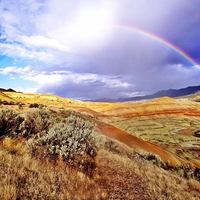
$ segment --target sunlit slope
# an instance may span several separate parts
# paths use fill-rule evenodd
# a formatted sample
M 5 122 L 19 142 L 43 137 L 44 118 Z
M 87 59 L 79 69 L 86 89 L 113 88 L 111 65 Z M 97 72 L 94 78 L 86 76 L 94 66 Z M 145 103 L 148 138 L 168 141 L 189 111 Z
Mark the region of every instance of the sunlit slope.
M 74 100 L 62 98 L 61 97 L 47 94 L 36 94 L 26 93 L 10 92 L 5 92 L 3 93 L 10 97 L 21 102 L 28 103 L 53 103 L 57 104 L 62 103 L 70 103 L 79 102 Z
M 102 108 L 100 104 L 90 105 L 93 109 L 102 113 L 102 120 L 107 123 L 116 127 L 121 130 L 144 140 L 152 142 L 184 159 L 188 160 L 197 165 L 200 165 L 199 157 L 200 153 L 200 138 L 195 137 L 195 132 L 200 132 L 200 103 L 196 102 L 186 99 L 174 99 L 166 97 L 150 101 L 132 102 L 127 103 L 103 104 Z
M 134 149 L 137 151 L 141 151 L 141 150 L 155 154 L 159 155 L 164 162 L 168 162 L 171 164 L 169 165 L 175 166 L 179 165 L 182 163 L 186 163 L 187 161 L 183 159 L 180 158 L 174 154 L 161 147 L 160 147 L 157 145 L 147 141 L 143 141 L 142 139 L 138 138 L 135 136 L 131 135 L 126 132 L 119 129 L 113 126 L 109 125 L 105 123 L 101 123 L 99 126 L 99 128 L 103 134 L 110 138 L 114 139 L 121 142 Z
M 40 105 L 42 104 L 46 106 L 54 108 L 54 109 L 59 108 L 63 108 L 70 109 L 90 114 L 97 116 L 101 115 L 101 113 L 97 112 L 86 105 L 89 104 L 86 102 L 75 100 L 67 98 L 63 98 L 58 96 L 47 94 L 40 94 L 26 93 L 8 92 L 1 93 L 14 101 L 15 101 L 27 104 L 36 103 Z M 0 98 L 1 100 L 1 96 Z
M 89 107 L 103 114 L 111 116 L 120 117 L 128 117 L 126 118 L 132 117 L 143 116 L 147 115 L 168 114 L 182 114 L 194 116 L 199 116 L 200 108 L 200 104 L 196 102 L 193 102 L 188 100 L 184 100 L 178 99 L 178 100 L 167 97 L 162 98 L 150 101 L 139 101 L 135 102 L 117 103 L 92 103 L 88 104 Z
M 11 102 L 15 102 L 17 101 L 8 95 L 2 92 L 0 92 L 0 100 L 3 101 Z
M 33 103 L 44 104 L 50 109 L 56 110 L 63 109 L 75 110 L 76 111 L 94 116 L 100 131 L 107 136 L 123 143 L 134 149 L 139 149 L 157 154 L 165 161 L 169 161 L 173 165 L 178 165 L 182 162 L 188 161 L 200 166 L 199 158 L 200 150 L 200 138 L 194 137 L 194 132 L 200 130 L 200 103 L 184 99 L 174 99 L 166 97 L 154 100 L 122 103 L 105 103 L 85 102 L 73 100 L 51 95 L 41 94 L 25 94 L 13 92 L 9 92 L 4 94 L 13 100 L 27 104 Z

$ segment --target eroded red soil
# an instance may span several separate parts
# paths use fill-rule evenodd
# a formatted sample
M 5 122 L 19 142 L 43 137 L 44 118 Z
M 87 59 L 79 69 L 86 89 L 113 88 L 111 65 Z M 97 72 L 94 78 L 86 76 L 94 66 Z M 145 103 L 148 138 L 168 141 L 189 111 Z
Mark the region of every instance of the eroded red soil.
M 101 123 L 100 125 L 99 123 L 99 128 L 103 134 L 111 138 L 121 142 L 132 148 L 137 149 L 141 149 L 145 151 L 150 152 L 154 154 L 156 154 L 160 156 L 164 162 L 170 161 L 170 165 L 174 166 L 179 165 L 182 163 L 185 163 L 186 161 L 180 158 L 174 154 L 162 148 L 157 145 L 147 141 L 143 141 L 143 140 L 135 136 L 129 134 L 113 126 L 109 125 L 105 123 Z

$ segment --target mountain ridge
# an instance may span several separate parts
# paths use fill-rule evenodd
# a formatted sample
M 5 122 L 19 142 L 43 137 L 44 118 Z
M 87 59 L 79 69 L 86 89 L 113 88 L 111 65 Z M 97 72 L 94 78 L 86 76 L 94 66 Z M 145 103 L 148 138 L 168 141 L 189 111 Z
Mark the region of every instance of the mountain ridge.
M 133 101 L 144 100 L 158 98 L 166 96 L 171 97 L 179 97 L 187 95 L 194 94 L 200 91 L 200 85 L 198 86 L 189 86 L 185 88 L 175 89 L 161 90 L 153 94 L 141 96 L 138 96 L 126 98 L 121 98 L 115 99 L 107 98 L 103 98 L 92 100 L 89 101 L 96 102 L 122 102 Z
M 17 92 L 11 88 L 8 89 L 0 88 L 0 92 Z
M 184 88 L 176 89 L 161 90 L 156 92 L 152 94 L 140 96 L 129 97 L 125 98 L 119 98 L 115 99 L 109 98 L 102 98 L 90 100 L 85 100 L 88 102 L 123 102 L 134 101 L 145 100 L 157 98 L 164 97 L 166 96 L 174 98 L 175 97 L 179 97 L 194 94 L 200 92 L 200 85 L 196 86 L 189 86 Z M 0 88 L 0 92 L 2 93 L 6 92 L 15 93 L 22 93 L 20 92 L 16 92 L 14 89 L 10 88 L 8 89 Z

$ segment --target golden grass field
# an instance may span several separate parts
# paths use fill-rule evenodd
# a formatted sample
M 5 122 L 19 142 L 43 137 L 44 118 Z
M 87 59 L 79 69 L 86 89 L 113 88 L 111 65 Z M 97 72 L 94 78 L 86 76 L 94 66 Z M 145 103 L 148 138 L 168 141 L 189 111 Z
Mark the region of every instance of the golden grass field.
M 35 109 L 30 107 L 30 103 L 36 103 L 40 105 L 42 109 L 46 109 L 56 117 L 60 118 L 64 117 L 64 111 L 75 111 L 87 115 L 89 119 L 96 123 L 96 133 L 104 135 L 107 141 L 106 146 L 99 149 L 97 155 L 94 160 L 96 167 L 92 174 L 88 175 L 76 168 L 72 168 L 60 158 L 51 161 L 35 157 L 30 154 L 25 144 L 26 142 L 24 138 L 5 138 L 0 140 L 0 199 L 85 199 L 185 199 L 200 199 L 200 183 L 193 179 L 186 179 L 180 176 L 182 171 L 175 173 L 163 169 L 146 160 L 138 158 L 136 155 L 150 153 L 159 155 L 163 162 L 166 162 L 173 167 L 188 163 L 195 167 L 200 167 L 199 154 L 200 156 L 200 138 L 196 137 L 193 133 L 200 131 L 200 103 L 192 100 L 191 98 L 173 99 L 166 97 L 154 100 L 122 103 L 100 103 L 76 101 L 55 96 L 43 94 L 26 94 L 11 92 L 0 93 L 0 98 L 2 101 L 15 102 L 11 105 L 1 105 L 2 108 L 10 108 L 22 115 L 29 110 Z

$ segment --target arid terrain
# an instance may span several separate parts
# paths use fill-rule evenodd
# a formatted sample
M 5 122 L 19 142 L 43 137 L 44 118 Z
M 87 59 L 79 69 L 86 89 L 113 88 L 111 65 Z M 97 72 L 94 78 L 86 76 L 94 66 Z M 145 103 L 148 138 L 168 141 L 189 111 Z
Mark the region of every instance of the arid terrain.
M 111 103 L 85 102 L 62 98 L 57 96 L 42 94 L 26 94 L 14 92 L 5 92 L 0 93 L 1 105 L 1 109 L 11 109 L 21 116 L 30 111 L 37 110 L 43 110 L 48 111 L 55 121 L 60 122 L 69 115 L 74 113 L 95 124 L 95 134 L 103 136 L 104 144 L 99 146 L 97 153 L 89 159 L 90 167 L 79 169 L 78 165 L 70 163 L 58 156 L 46 158 L 42 153 L 30 154 L 27 145 L 27 141 L 31 138 L 20 134 L 18 136 L 2 135 L 0 143 L 0 198 L 5 199 L 121 199 L 200 199 L 200 171 L 200 102 L 199 104 L 200 95 L 187 96 L 183 98 L 175 99 L 167 97 L 156 99 L 122 103 Z M 84 154 L 77 159 L 83 160 Z M 74 162 L 80 163 L 75 158 Z
M 167 150 L 175 155 L 196 165 L 200 167 L 199 155 L 200 157 L 200 139 L 197 134 L 200 130 L 200 123 L 199 119 L 200 115 L 200 104 L 196 102 L 186 99 L 174 99 L 166 97 L 146 102 L 137 102 L 117 104 L 104 104 L 104 106 L 91 105 L 90 108 L 102 114 L 101 119 L 107 123 L 114 126 L 119 129 L 125 132 L 142 139 L 144 141 L 149 141 L 140 146 L 146 150 L 159 155 L 166 161 L 168 159 L 173 163 L 172 154 L 169 159 L 164 155 L 160 149 L 156 152 L 154 150 L 158 148 L 155 144 L 163 148 L 163 151 Z M 154 147 L 147 148 L 150 145 L 154 145 Z M 136 147 L 139 143 L 137 141 Z

